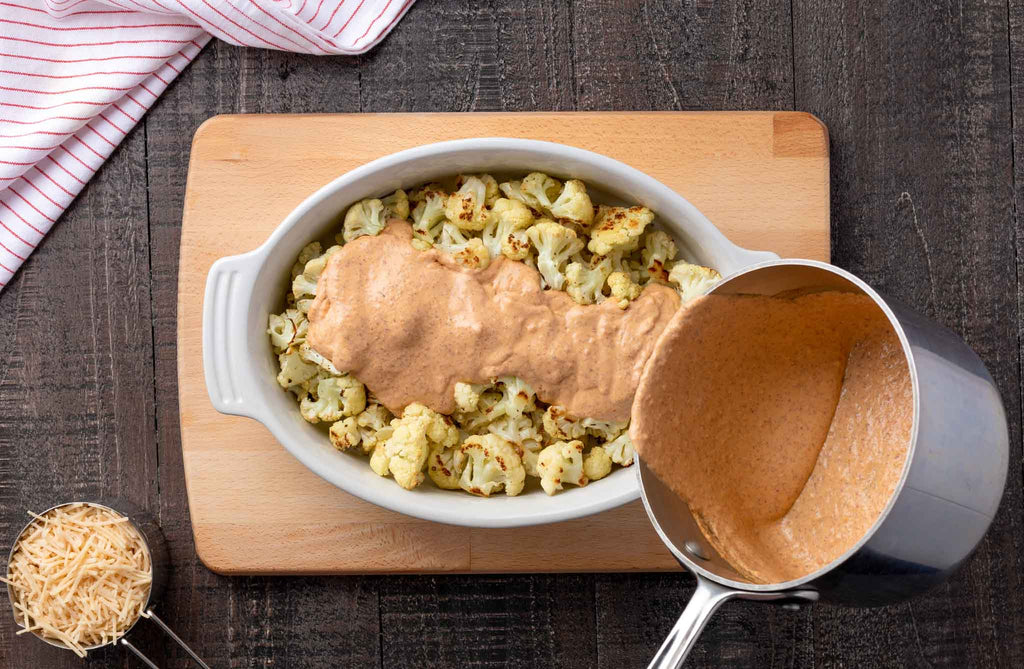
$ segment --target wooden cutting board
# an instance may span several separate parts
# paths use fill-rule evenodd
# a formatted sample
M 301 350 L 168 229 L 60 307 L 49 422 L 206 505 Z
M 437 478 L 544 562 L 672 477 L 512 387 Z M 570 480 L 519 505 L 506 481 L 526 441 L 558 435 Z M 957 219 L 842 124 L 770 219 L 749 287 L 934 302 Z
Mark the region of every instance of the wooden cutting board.
M 217 258 L 250 250 L 261 244 L 290 210 L 319 187 L 352 168 L 389 153 L 429 142 L 477 136 L 506 136 L 556 141 L 609 155 L 654 176 L 689 199 L 735 242 L 750 249 L 772 250 L 783 256 L 829 260 L 829 169 L 827 129 L 812 115 L 790 112 L 602 113 L 349 114 L 335 115 L 239 115 L 214 117 L 200 127 L 193 142 L 184 206 L 179 276 L 178 359 L 182 450 L 197 554 L 212 571 L 228 574 L 458 572 L 646 571 L 679 569 L 650 526 L 639 501 L 593 517 L 559 524 L 507 530 L 472 529 L 429 523 L 384 510 L 342 492 L 303 467 L 257 421 L 219 414 L 210 404 L 204 382 L 201 351 L 202 299 L 208 269 Z

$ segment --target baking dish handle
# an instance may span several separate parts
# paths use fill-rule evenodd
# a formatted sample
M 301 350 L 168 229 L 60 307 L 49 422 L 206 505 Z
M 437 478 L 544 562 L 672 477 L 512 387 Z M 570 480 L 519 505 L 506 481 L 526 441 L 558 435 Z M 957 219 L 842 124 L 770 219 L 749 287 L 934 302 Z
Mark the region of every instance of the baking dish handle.
M 261 412 L 253 389 L 259 386 L 255 379 L 249 349 L 248 317 L 254 283 L 259 266 L 259 259 L 249 253 L 219 259 L 212 265 L 207 278 L 203 306 L 202 342 L 204 375 L 209 396 L 214 407 L 221 413 L 257 418 Z

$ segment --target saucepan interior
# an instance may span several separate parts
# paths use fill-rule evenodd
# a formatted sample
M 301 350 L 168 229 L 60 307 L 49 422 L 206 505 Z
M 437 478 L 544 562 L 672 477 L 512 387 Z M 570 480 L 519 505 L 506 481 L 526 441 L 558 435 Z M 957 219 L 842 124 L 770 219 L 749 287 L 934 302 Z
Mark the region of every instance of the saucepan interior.
M 876 292 L 859 279 L 845 271 L 827 264 L 808 260 L 780 260 L 757 264 L 727 277 L 709 292 L 716 294 L 750 294 L 776 296 L 781 294 L 791 296 L 828 291 L 853 293 L 867 295 L 882 309 L 900 340 L 909 369 L 912 383 L 914 415 L 909 447 L 898 484 L 880 515 L 859 541 L 828 565 L 799 579 L 780 583 L 753 583 L 735 570 L 704 536 L 687 505 L 642 462 L 638 462 L 637 473 L 643 501 L 660 536 L 678 560 L 690 570 L 728 587 L 751 592 L 781 591 L 793 589 L 818 579 L 845 561 L 865 544 L 884 522 L 905 484 L 917 441 L 919 417 L 919 389 L 910 346 L 904 331 L 892 310 Z

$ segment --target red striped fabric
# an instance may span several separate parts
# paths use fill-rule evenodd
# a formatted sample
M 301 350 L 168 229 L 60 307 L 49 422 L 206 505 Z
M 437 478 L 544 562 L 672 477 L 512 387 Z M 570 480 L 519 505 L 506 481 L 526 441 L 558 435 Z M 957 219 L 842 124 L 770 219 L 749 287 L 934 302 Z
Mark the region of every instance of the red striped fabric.
M 0 0 L 0 291 L 4 287 L 96 171 L 171 82 L 195 58 L 212 36 L 233 44 L 316 54 L 358 54 L 373 48 L 403 16 L 414 0 Z

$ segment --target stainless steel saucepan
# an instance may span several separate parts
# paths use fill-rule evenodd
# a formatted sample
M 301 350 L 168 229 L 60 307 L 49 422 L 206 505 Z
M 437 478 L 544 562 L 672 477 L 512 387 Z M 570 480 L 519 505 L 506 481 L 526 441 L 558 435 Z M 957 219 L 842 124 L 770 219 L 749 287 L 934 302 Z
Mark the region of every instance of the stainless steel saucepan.
M 909 364 L 913 390 L 914 414 L 911 442 L 902 478 L 879 519 L 856 544 L 831 564 L 803 578 L 783 583 L 753 584 L 737 573 L 704 537 L 687 506 L 639 460 L 637 470 L 644 505 L 659 536 L 681 564 L 697 576 L 697 590 L 649 667 L 680 667 L 712 613 L 724 601 L 735 598 L 784 602 L 821 600 L 852 606 L 877 606 L 896 602 L 920 593 L 946 578 L 971 555 L 990 525 L 1003 495 L 1008 465 L 1008 425 L 999 392 L 980 358 L 955 334 L 896 301 L 881 296 L 858 277 L 829 264 L 804 260 L 780 260 L 758 264 L 725 278 L 710 293 L 774 295 L 786 292 L 842 291 L 867 295 L 883 310 L 898 335 Z

